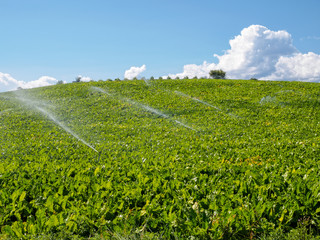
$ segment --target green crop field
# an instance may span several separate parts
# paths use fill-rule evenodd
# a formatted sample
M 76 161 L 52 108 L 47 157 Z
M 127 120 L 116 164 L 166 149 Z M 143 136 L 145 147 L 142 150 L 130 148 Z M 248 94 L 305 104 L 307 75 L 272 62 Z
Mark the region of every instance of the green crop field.
M 0 94 L 0 239 L 86 239 L 90 238 L 103 239 L 258 239 L 276 232 L 287 234 L 300 228 L 305 223 L 309 234 L 318 235 L 320 231 L 320 85 L 316 83 L 232 80 L 191 79 L 190 80 L 114 81 L 66 84 Z

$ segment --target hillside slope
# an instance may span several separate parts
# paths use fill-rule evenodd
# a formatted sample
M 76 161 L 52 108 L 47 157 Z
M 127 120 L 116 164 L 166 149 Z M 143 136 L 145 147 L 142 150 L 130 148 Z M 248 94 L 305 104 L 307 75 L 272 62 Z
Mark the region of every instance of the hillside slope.
M 200 80 L 123 81 L 78 83 L 4 93 L 0 94 L 0 223 L 2 235 L 23 238 L 47 233 L 62 237 L 69 236 L 89 237 L 99 233 L 109 237 L 115 234 L 124 235 L 134 233 L 150 237 L 207 238 L 249 238 L 279 228 L 285 232 L 297 227 L 299 220 L 307 217 L 315 231 L 319 231 L 320 193 L 319 169 L 320 143 L 320 85 L 312 83 L 227 80 Z

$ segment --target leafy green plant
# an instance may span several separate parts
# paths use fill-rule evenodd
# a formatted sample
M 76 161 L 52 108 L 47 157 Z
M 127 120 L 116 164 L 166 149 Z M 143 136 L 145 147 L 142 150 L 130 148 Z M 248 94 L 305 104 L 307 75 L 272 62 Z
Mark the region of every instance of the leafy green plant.
M 0 199 L 0 237 L 28 239 L 40 237 L 86 239 L 92 237 L 146 239 L 150 238 L 207 239 L 259 239 L 277 237 L 285 239 L 304 236 L 314 238 L 319 234 L 319 199 L 320 185 L 318 180 L 320 171 L 318 161 L 320 150 L 319 139 L 320 121 L 319 85 L 311 83 L 197 79 L 183 80 L 153 80 L 147 84 L 142 80 L 120 81 L 103 81 L 60 85 L 20 91 L 19 95 L 12 92 L 0 94 Z M 38 109 L 34 105 L 39 106 L 95 149 L 89 147 L 69 133 Z

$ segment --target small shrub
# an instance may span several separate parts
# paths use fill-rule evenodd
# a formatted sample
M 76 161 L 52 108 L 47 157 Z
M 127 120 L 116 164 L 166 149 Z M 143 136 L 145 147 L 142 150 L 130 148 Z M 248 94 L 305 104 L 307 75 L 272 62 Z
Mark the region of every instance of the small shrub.
M 210 76 L 214 79 L 225 79 L 226 73 L 225 71 L 224 73 L 224 71 L 220 69 L 221 70 L 211 70 L 209 73 Z
M 79 76 L 75 78 L 75 82 L 81 82 L 81 76 Z

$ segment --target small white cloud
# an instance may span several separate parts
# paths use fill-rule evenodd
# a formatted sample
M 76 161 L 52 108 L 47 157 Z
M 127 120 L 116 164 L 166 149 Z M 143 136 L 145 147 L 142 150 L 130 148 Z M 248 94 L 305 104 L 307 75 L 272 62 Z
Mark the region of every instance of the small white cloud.
M 78 78 L 80 78 L 80 81 L 83 82 L 90 82 L 92 79 L 90 77 L 84 76 L 79 75 Z
M 2 73 L 0 71 L 0 83 L 1 89 L 10 88 L 12 84 L 13 85 L 19 85 L 19 81 L 18 81 L 9 75 L 10 74 Z
M 126 70 L 124 76 L 126 79 L 130 79 L 131 80 L 136 77 L 140 74 L 146 70 L 146 65 L 142 65 L 141 67 L 132 67 L 128 70 Z
M 193 64 L 189 64 L 184 66 L 184 70 L 182 73 L 174 74 L 169 74 L 170 79 L 171 78 L 175 78 L 177 77 L 182 78 L 187 77 L 191 78 L 196 76 L 199 77 L 208 77 L 209 75 L 210 70 L 218 68 L 217 67 L 215 63 L 208 63 L 205 61 L 200 65 Z M 166 76 L 163 77 L 166 78 Z
M 36 80 L 28 82 L 20 81 L 15 79 L 9 74 L 0 72 L 0 92 L 10 91 L 15 90 L 20 87 L 25 89 L 28 88 L 33 88 L 47 86 L 52 85 L 57 83 L 57 81 L 55 78 L 47 76 L 43 76 Z
M 28 82 L 23 82 L 21 87 L 24 88 L 33 88 L 46 86 L 53 85 L 57 83 L 57 79 L 56 79 L 52 77 L 47 76 L 43 76 L 36 80 Z
M 319 81 L 320 76 L 319 72 L 320 68 L 319 60 L 320 56 L 314 53 L 302 54 L 294 47 L 291 35 L 285 31 L 272 31 L 265 27 L 260 25 L 252 25 L 242 30 L 240 35 L 229 41 L 230 45 L 230 49 L 220 56 L 215 54 L 214 55 L 218 60 L 218 64 L 205 62 L 200 65 L 191 64 L 185 65 L 183 73 L 173 74 L 169 74 L 170 78 L 181 77 L 208 76 L 210 70 L 220 69 L 224 70 L 229 78 L 247 79 L 253 77 L 261 79 L 280 80 L 292 80 L 315 81 Z

